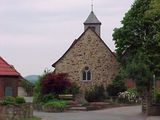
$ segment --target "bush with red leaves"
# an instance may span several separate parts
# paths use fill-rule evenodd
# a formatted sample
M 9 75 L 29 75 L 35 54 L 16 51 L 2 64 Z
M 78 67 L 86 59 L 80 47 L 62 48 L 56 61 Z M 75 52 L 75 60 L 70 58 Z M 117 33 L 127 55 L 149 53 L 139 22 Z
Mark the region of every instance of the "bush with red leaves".
M 47 74 L 43 77 L 43 78 L 41 82 L 41 90 L 42 94 L 47 94 L 51 93 L 56 94 L 62 94 L 63 92 L 71 87 L 71 84 L 68 78 L 68 74 L 64 73 L 56 73 L 58 74 L 53 73 L 49 73 Z

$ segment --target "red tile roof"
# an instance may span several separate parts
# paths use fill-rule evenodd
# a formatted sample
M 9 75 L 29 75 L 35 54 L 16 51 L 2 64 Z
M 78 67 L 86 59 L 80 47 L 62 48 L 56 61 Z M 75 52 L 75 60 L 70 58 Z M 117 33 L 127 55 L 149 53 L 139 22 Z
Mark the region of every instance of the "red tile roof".
M 16 70 L 13 66 L 8 64 L 1 56 L 0 59 L 0 76 L 4 75 L 11 76 L 20 76 L 20 73 L 16 71 Z

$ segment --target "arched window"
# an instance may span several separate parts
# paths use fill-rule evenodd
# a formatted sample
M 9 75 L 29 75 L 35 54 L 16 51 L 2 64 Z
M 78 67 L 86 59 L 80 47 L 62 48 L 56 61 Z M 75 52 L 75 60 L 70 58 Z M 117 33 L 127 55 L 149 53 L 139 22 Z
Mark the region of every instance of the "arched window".
M 89 67 L 85 67 L 82 72 L 83 81 L 84 80 L 91 80 L 91 69 L 90 71 Z

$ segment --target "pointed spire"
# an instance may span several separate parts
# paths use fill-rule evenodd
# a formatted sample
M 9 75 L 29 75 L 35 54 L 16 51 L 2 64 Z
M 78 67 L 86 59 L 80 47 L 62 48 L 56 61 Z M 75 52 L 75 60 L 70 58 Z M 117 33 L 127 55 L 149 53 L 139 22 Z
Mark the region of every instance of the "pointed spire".
M 84 23 L 85 24 L 87 24 L 92 23 L 90 24 L 96 23 L 97 24 L 101 24 L 101 23 L 96 16 L 92 10 L 90 14 L 88 17 Z
M 93 30 L 100 36 L 101 27 L 101 23 L 96 16 L 93 11 L 93 0 L 92 1 L 91 8 L 91 12 L 88 17 L 84 23 L 84 30 L 85 30 L 89 27 Z

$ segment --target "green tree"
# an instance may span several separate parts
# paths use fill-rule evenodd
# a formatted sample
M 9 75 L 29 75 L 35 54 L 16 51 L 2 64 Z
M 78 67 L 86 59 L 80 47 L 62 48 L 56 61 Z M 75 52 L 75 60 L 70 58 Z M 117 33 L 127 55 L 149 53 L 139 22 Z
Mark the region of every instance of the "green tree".
M 118 96 L 119 93 L 122 92 L 126 91 L 127 89 L 123 80 L 123 76 L 122 71 L 120 72 L 119 73 L 113 80 L 113 83 L 107 86 L 107 92 L 110 97 L 113 97 Z
M 44 75 L 42 76 L 40 76 L 38 81 L 35 82 L 34 92 L 33 97 L 34 98 L 33 101 L 35 103 L 40 103 L 42 98 L 42 93 L 40 92 L 41 88 L 40 84 L 41 85 L 42 78 L 43 80 Z
M 130 10 L 126 13 L 124 19 L 123 17 L 122 24 L 123 25 L 121 28 L 117 28 L 114 30 L 113 37 L 114 40 L 116 45 L 116 49 L 118 60 L 121 63 L 123 71 L 127 72 L 127 76 L 135 80 L 138 87 L 140 88 L 149 85 L 152 78 L 153 74 L 159 75 L 160 65 L 160 34 L 159 24 L 160 20 L 159 13 L 160 13 L 159 9 L 160 7 L 156 4 L 160 2 L 158 0 L 135 0 L 135 1 Z M 144 87 L 147 88 L 149 87 Z
M 147 20 L 151 27 L 154 32 L 151 32 L 150 37 L 151 39 L 146 46 L 147 46 L 148 49 L 147 52 L 154 68 L 153 70 L 157 77 L 160 77 L 159 75 L 160 73 L 160 53 L 159 55 L 160 51 L 160 0 L 152 0 L 150 4 L 150 8 L 145 13 L 145 19 Z

